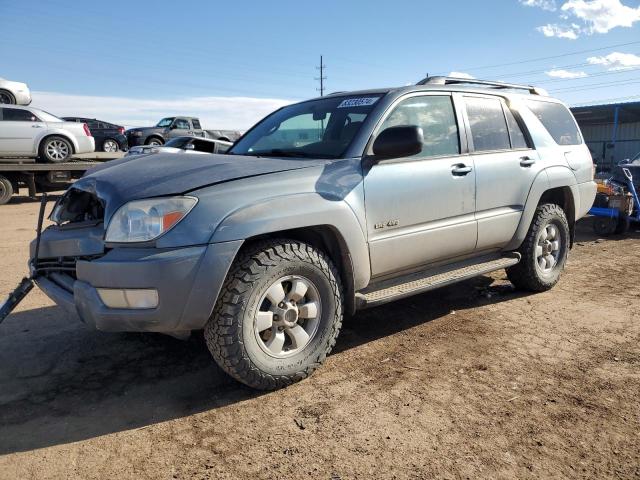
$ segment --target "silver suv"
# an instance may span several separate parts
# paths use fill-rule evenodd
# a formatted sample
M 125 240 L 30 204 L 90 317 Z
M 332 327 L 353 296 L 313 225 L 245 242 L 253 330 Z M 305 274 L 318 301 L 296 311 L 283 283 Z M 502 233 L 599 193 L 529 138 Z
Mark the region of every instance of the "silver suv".
M 592 160 L 575 121 L 566 106 L 533 87 L 434 76 L 413 86 L 335 94 L 283 107 L 257 124 L 232 146 L 228 155 L 181 155 L 158 153 L 150 163 L 143 154 L 100 166 L 75 183 L 57 203 L 51 217 L 57 224 L 42 232 L 39 247 L 32 243 L 31 269 L 37 283 L 54 301 L 74 312 L 87 324 L 104 331 L 156 331 L 181 337 L 202 328 L 212 356 L 225 371 L 243 383 L 259 389 L 276 389 L 309 376 L 323 361 L 336 342 L 344 315 L 504 268 L 515 287 L 532 291 L 547 291 L 557 283 L 573 242 L 575 221 L 586 214 L 595 197 Z

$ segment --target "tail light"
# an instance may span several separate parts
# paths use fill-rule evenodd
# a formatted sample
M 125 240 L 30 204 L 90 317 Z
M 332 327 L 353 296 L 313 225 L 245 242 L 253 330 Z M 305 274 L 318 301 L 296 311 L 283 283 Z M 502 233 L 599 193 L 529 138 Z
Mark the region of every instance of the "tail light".
M 124 134 L 125 130 L 125 128 L 121 126 L 122 127 L 118 127 L 118 131 L 120 134 Z
M 84 129 L 86 135 L 91 137 L 92 135 L 91 131 L 90 131 L 88 126 L 85 122 L 83 125 L 83 129 Z

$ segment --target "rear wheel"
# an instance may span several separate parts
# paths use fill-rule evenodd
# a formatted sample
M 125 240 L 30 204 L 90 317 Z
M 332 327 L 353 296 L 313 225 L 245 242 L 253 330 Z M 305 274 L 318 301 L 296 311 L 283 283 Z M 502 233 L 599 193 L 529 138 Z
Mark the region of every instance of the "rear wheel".
M 621 213 L 618 218 L 617 223 L 615 229 L 615 233 L 618 234 L 625 234 L 629 231 L 630 227 L 630 218 L 627 214 Z
M 9 92 L 5 90 L 0 90 L 0 104 L 16 104 L 16 100 L 14 96 Z
M 69 141 L 62 137 L 56 136 L 45 138 L 40 148 L 40 157 L 51 163 L 60 163 L 70 159 L 72 152 L 72 147 Z
M 156 137 L 152 137 L 154 138 L 149 139 L 146 141 L 146 145 L 153 146 L 159 146 L 163 145 L 164 142 L 160 139 Z
M 116 152 L 119 150 L 119 146 L 117 142 L 113 139 L 106 139 L 103 143 L 102 148 L 104 152 L 108 152 L 111 153 Z
M 539 292 L 551 289 L 558 281 L 567 259 L 570 235 L 569 226 L 564 212 L 561 207 L 555 204 L 544 204 L 537 207 L 535 214 L 526 237 L 519 251 L 522 257 L 519 263 L 507 269 L 508 279 L 519 289 Z
M 270 390 L 282 387 L 306 378 L 321 364 L 334 345 L 342 323 L 342 289 L 337 271 L 327 256 L 308 244 L 286 239 L 259 243 L 243 252 L 231 268 L 211 317 L 205 328 L 205 338 L 209 349 L 219 366 L 237 380 L 254 388 Z
M 9 202 L 12 197 L 14 192 L 14 188 L 12 182 L 7 178 L 3 176 L 0 176 L 0 205 L 3 205 Z

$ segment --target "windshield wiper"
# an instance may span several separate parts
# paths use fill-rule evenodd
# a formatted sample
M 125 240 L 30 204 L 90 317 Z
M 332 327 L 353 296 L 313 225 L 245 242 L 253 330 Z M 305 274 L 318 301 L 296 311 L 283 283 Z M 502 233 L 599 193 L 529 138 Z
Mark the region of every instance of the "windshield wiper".
M 297 151 L 290 151 L 279 149 L 270 149 L 272 150 L 259 151 L 255 151 L 250 153 L 260 156 L 271 156 L 291 158 L 297 157 L 304 158 L 315 158 L 315 156 L 305 152 Z

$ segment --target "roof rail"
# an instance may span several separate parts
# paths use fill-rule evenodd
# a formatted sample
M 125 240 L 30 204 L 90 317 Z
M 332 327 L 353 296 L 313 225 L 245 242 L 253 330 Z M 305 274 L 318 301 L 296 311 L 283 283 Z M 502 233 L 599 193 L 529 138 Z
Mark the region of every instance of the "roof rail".
M 502 82 L 463 78 L 440 76 L 434 76 L 432 77 L 427 77 L 419 81 L 416 85 L 447 85 L 460 84 L 481 85 L 493 88 L 502 89 L 513 89 L 526 90 L 531 94 L 548 96 L 547 90 L 528 85 L 514 84 Z

